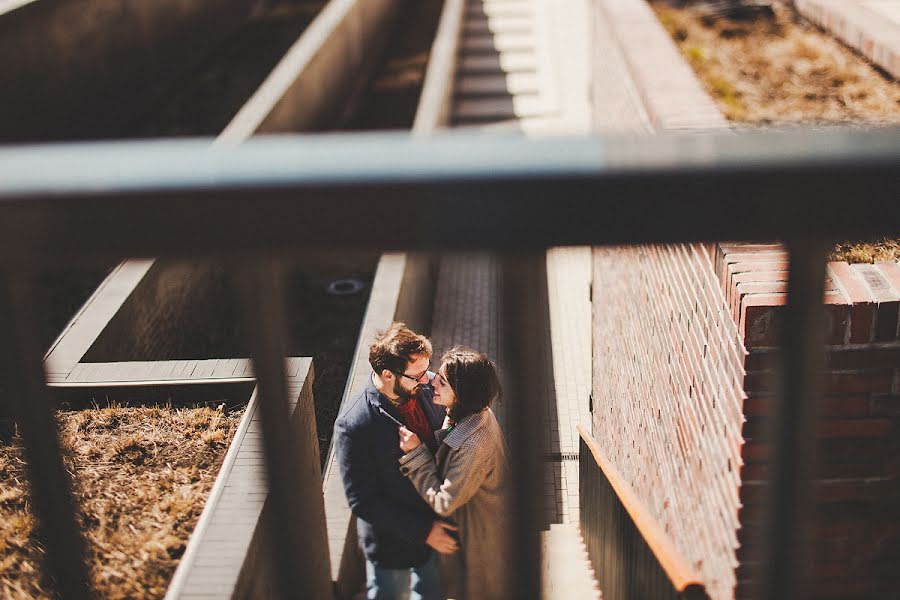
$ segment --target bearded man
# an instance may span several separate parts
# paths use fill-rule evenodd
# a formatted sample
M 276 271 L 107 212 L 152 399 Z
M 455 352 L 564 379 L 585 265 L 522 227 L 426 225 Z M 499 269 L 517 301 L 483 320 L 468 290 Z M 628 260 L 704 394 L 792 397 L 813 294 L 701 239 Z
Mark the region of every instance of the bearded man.
M 360 545 L 366 559 L 367 599 L 391 599 L 405 597 L 408 591 L 412 600 L 439 600 L 444 598 L 440 583 L 435 552 L 450 554 L 459 549 L 454 526 L 441 521 L 398 468 L 398 462 L 403 453 L 400 448 L 398 428 L 402 425 L 416 433 L 423 442 L 436 450 L 434 431 L 440 429 L 445 415 L 444 407 L 432 403 L 433 393 L 429 380 L 435 375 L 428 370 L 433 347 L 427 338 L 412 331 L 402 323 L 393 323 L 389 329 L 378 334 L 370 347 L 369 361 L 373 371 L 366 387 L 345 409 L 335 424 L 335 449 L 349 506 L 357 518 L 357 529 Z

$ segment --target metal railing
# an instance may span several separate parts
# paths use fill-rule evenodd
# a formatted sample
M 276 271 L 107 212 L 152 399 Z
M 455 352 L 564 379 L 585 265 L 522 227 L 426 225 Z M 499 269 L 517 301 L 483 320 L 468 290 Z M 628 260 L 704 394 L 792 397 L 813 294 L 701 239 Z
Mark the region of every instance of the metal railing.
M 548 246 L 685 241 L 779 239 L 787 242 L 793 256 L 783 344 L 786 368 L 775 416 L 779 425 L 770 500 L 769 537 L 763 557 L 767 579 L 765 598 L 797 598 L 802 576 L 796 559 L 805 551 L 800 534 L 809 513 L 810 416 L 818 391 L 815 378 L 821 347 L 815 323 L 821 312 L 824 243 L 833 238 L 857 238 L 897 233 L 896 200 L 900 195 L 900 136 L 896 130 L 877 132 L 668 137 L 610 140 L 591 138 L 545 141 L 466 135 L 413 139 L 404 135 L 315 136 L 252 140 L 237 148 L 210 148 L 209 140 L 10 148 L 0 149 L 0 330 L 4 360 L 12 365 L 11 396 L 22 430 L 34 501 L 50 569 L 63 598 L 89 597 L 83 543 L 76 527 L 69 484 L 60 456 L 41 361 L 33 303 L 35 271 L 45 264 L 117 256 L 217 256 L 236 260 L 234 278 L 253 343 L 274 517 L 268 539 L 277 546 L 277 591 L 281 597 L 320 597 L 323 574 L 306 553 L 326 551 L 305 540 L 305 519 L 321 518 L 321 484 L 294 478 L 297 463 L 307 460 L 285 432 L 286 402 L 282 361 L 283 309 L 269 264 L 276 258 L 310 249 L 488 249 L 503 256 L 503 332 L 515 406 L 510 406 L 510 439 L 516 500 L 512 506 L 515 577 L 507 581 L 511 598 L 534 599 L 540 595 L 539 541 L 541 456 L 536 431 L 539 411 L 536 326 L 543 326 L 544 251 Z
M 598 581 L 602 581 L 604 600 L 626 600 L 632 598 L 673 599 L 681 598 L 701 600 L 709 598 L 700 577 L 675 548 L 669 538 L 615 467 L 604 458 L 597 443 L 585 429 L 579 426 L 580 443 L 579 460 L 579 499 L 581 532 Z

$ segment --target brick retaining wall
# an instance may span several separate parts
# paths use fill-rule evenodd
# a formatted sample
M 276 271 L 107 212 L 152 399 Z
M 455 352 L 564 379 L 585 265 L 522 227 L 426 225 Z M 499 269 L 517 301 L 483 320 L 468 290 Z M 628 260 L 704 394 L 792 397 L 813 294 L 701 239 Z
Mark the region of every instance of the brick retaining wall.
M 648 507 L 682 555 L 697 569 L 713 598 L 731 598 L 735 584 L 739 499 L 744 349 L 712 265 L 710 248 L 698 244 L 593 249 L 593 320 L 593 434 L 604 451 Z
M 652 246 L 594 250 L 594 330 L 593 432 L 608 457 L 622 472 L 686 558 L 695 565 L 714 598 L 749 597 L 759 582 L 753 552 L 768 465 L 767 422 L 772 397 L 778 322 L 786 300 L 788 256 L 781 246 L 770 244 L 722 244 L 714 248 L 698 245 Z M 900 263 L 861 265 L 833 262 L 828 265 L 826 284 L 826 376 L 818 437 L 821 443 L 814 576 L 816 597 L 893 597 L 897 590 L 900 559 L 900 430 Z
M 900 342 L 897 335 L 900 312 L 900 266 L 897 262 L 851 265 L 841 262 L 828 263 L 826 286 L 826 361 L 825 390 L 818 428 L 821 458 L 816 489 L 818 496 L 814 577 L 816 597 L 896 597 L 900 559 L 900 427 Z M 741 542 L 737 597 L 748 597 L 758 582 L 752 556 L 763 483 L 768 474 L 768 445 L 765 440 L 773 383 L 778 321 L 786 300 L 787 256 L 779 245 L 722 244 L 716 259 L 717 271 L 748 351 L 744 384 L 746 392 L 742 478 Z

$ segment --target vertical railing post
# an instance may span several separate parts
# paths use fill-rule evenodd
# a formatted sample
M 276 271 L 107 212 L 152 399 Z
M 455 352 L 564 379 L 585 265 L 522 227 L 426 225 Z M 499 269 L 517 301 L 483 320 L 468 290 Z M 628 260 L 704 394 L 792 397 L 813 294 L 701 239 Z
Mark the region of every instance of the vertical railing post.
M 541 577 L 540 526 L 543 476 L 540 398 L 540 373 L 547 368 L 539 363 L 545 351 L 540 347 L 544 337 L 542 328 L 548 327 L 546 258 L 544 250 L 502 255 L 502 293 L 501 334 L 503 338 L 503 361 L 506 374 L 504 381 L 508 388 L 505 394 L 512 482 L 511 547 L 509 569 L 509 597 L 521 600 L 538 600 L 541 596 Z
M 21 432 L 35 516 L 37 520 L 37 538 L 43 543 L 46 553 L 46 573 L 52 577 L 57 594 L 64 599 L 87 599 L 91 597 L 85 558 L 85 544 L 78 527 L 71 491 L 71 483 L 62 458 L 52 398 L 46 386 L 42 363 L 43 350 L 34 303 L 36 299 L 32 276 L 17 274 L 0 274 L 0 358 L 4 366 L 0 373 L 6 374 L 6 391 L 14 420 L 18 423 Z
M 805 598 L 809 581 L 810 535 L 814 505 L 812 482 L 815 470 L 817 411 L 821 396 L 821 375 L 824 364 L 824 310 L 823 306 L 826 246 L 816 241 L 793 241 L 788 244 L 790 259 L 787 306 L 780 324 L 780 344 L 781 358 L 771 432 L 772 455 L 771 476 L 766 507 L 760 559 L 763 565 L 761 597 L 770 600 Z
M 285 326 L 283 293 L 279 284 L 278 269 L 271 262 L 241 262 L 237 265 L 234 280 L 240 298 L 243 330 L 250 347 L 257 380 L 269 493 L 267 501 L 266 536 L 268 541 L 276 585 L 275 596 L 279 598 L 330 598 L 332 594 L 323 497 L 321 491 L 321 480 L 310 475 L 316 470 L 301 468 L 315 460 L 291 433 L 288 397 L 284 371 L 285 353 Z

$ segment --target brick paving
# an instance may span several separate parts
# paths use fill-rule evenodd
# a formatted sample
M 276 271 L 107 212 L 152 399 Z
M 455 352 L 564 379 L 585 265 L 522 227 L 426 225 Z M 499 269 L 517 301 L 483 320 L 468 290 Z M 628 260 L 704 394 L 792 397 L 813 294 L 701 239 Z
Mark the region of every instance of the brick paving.
M 573 457 L 579 453 L 579 440 L 576 427 L 579 423 L 590 428 L 591 419 L 589 404 L 591 385 L 591 306 L 589 297 L 591 277 L 591 251 L 589 247 L 550 249 L 547 254 L 547 265 L 550 317 L 550 346 L 552 350 L 553 384 L 555 393 L 547 396 L 546 418 L 545 422 L 552 460 L 547 461 L 547 469 L 552 473 L 556 506 L 546 508 L 549 523 L 578 523 L 578 462 Z M 549 489 L 550 479 L 545 473 L 545 481 Z

